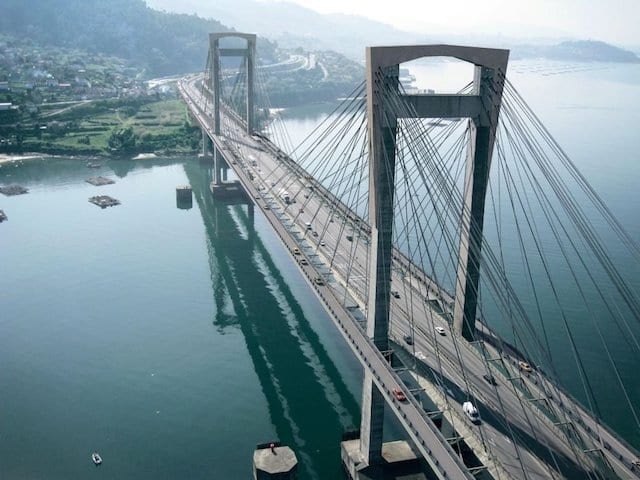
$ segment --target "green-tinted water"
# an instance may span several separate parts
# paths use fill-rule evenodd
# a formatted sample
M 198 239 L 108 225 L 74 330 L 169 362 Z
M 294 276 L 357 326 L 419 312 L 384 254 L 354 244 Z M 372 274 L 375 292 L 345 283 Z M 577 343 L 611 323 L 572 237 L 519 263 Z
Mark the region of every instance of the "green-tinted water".
M 20 183 L 31 189 L 28 195 L 2 198 L 2 206 L 10 218 L 0 230 L 0 345 L 0 472 L 3 478 L 65 479 L 98 476 L 105 478 L 249 478 L 254 444 L 278 439 L 294 447 L 301 462 L 301 478 L 335 478 L 339 472 L 339 441 L 342 430 L 355 428 L 359 421 L 359 369 L 314 297 L 307 291 L 297 270 L 258 213 L 252 226 L 246 206 L 215 205 L 206 193 L 209 172 L 196 161 L 110 162 L 96 173 L 77 160 L 53 159 L 0 169 L 0 183 Z M 175 186 L 191 182 L 196 199 L 191 210 L 176 209 Z M 105 193 L 120 199 L 123 205 L 103 210 L 87 202 L 88 197 Z M 98 173 L 117 179 L 115 186 L 93 187 L 83 180 Z M 104 465 L 95 470 L 89 455 L 95 449 L 103 455 Z

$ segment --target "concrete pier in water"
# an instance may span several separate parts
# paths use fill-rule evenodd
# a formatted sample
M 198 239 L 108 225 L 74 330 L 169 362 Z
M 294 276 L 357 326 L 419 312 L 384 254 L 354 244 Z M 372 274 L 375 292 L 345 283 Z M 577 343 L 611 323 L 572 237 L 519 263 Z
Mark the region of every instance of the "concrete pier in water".
M 258 445 L 253 456 L 253 462 L 254 480 L 293 480 L 297 479 L 297 457 L 291 448 L 287 446 L 283 446 L 277 442 L 273 443 Z

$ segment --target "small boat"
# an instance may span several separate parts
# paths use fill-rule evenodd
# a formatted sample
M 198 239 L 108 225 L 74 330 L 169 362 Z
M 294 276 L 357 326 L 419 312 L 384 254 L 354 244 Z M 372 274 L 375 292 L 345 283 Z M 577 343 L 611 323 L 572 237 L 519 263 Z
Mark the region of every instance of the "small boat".
M 100 455 L 96 452 L 93 452 L 91 455 L 92 460 L 95 465 L 99 465 L 102 463 L 102 459 Z

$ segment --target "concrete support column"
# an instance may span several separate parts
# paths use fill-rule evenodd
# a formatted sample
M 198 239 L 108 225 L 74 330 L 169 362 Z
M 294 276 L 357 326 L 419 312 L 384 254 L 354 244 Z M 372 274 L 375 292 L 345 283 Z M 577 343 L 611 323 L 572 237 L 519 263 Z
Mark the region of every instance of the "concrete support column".
M 209 141 L 210 141 L 207 133 L 205 129 L 203 129 L 205 128 L 201 129 L 202 135 L 202 153 L 203 157 L 207 157 L 209 154 Z
M 474 92 L 481 100 L 482 110 L 470 120 L 470 137 L 466 161 L 462 211 L 461 216 L 460 237 L 453 322 L 453 330 L 468 341 L 473 341 L 475 336 L 475 326 L 479 288 L 480 270 L 485 204 L 492 154 L 497 128 L 499 111 L 504 83 L 504 70 L 492 69 L 476 65 L 474 83 Z
M 219 136 L 220 132 L 220 62 L 219 39 L 215 34 L 210 34 L 210 49 L 212 62 L 211 69 L 213 100 L 214 128 L 214 133 Z
M 246 115 L 247 121 L 247 131 L 250 135 L 255 131 L 254 90 L 254 79 L 255 57 L 256 43 L 255 38 L 247 40 L 247 54 L 246 58 L 247 80 L 247 88 L 246 105 L 247 111 Z
M 380 391 L 373 381 L 372 373 L 365 369 L 363 384 L 360 439 L 360 451 L 365 462 L 370 466 L 379 465 L 382 461 L 383 429 L 385 405 L 385 400 Z
M 213 158 L 214 170 L 213 174 L 214 180 L 215 185 L 222 185 L 222 177 L 221 173 L 223 160 L 221 154 L 213 144 Z
M 398 91 L 398 65 L 381 69 L 369 54 L 367 78 L 367 105 L 369 140 L 369 223 L 371 227 L 371 243 L 372 247 L 369 263 L 369 284 L 367 322 L 367 333 L 380 351 L 388 350 L 390 284 L 391 279 L 393 219 L 393 210 L 395 186 L 395 164 L 397 121 L 396 116 L 384 110 L 384 99 L 385 91 Z M 383 427 L 385 400 L 373 382 L 369 372 L 365 371 L 363 390 L 361 433 L 360 443 L 362 456 L 369 465 L 379 464 L 382 457 Z
M 469 341 L 474 341 L 479 282 L 485 201 L 489 178 L 490 160 L 490 129 L 486 127 L 477 127 L 474 121 L 470 121 L 470 141 L 465 168 L 465 176 L 458 262 L 453 327 L 455 331 Z

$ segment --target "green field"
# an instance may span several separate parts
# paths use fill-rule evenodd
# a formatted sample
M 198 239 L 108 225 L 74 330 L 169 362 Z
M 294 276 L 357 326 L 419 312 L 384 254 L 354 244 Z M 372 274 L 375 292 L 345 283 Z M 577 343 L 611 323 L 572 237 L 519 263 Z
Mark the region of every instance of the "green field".
M 132 100 L 107 100 L 84 103 L 54 115 L 50 114 L 29 125 L 25 124 L 20 132 L 21 136 L 21 150 L 55 153 L 105 155 L 126 155 L 146 152 L 167 153 L 191 153 L 198 148 L 199 138 L 199 130 L 190 124 L 185 105 L 178 99 L 158 99 L 154 97 L 145 97 Z

